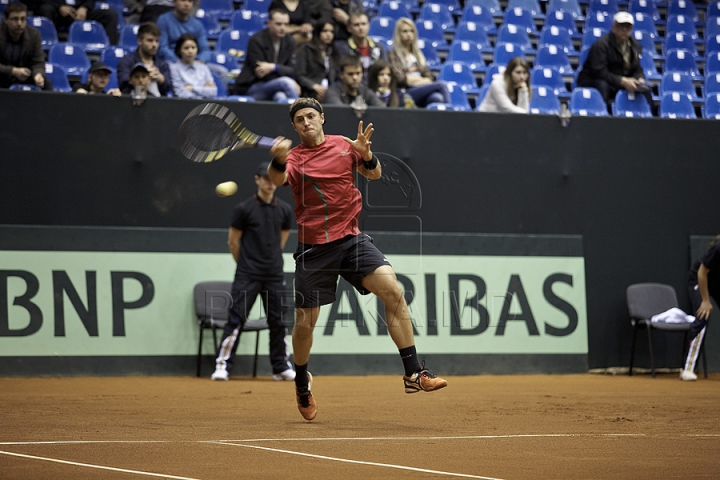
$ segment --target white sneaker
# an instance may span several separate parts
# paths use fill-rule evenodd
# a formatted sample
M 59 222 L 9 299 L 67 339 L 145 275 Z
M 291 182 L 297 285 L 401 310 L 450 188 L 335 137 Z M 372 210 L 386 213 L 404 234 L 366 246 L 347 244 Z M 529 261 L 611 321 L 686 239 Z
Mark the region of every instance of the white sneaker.
M 273 380 L 280 381 L 292 381 L 294 380 L 296 376 L 296 372 L 292 369 L 288 369 L 278 374 L 273 374 L 272 376 Z
M 697 380 L 697 376 L 695 373 L 688 370 L 682 370 L 680 374 L 680 379 L 684 381 L 693 381 Z
M 216 381 L 228 381 L 229 379 L 229 375 L 227 371 L 223 369 L 217 369 L 211 376 L 211 380 Z

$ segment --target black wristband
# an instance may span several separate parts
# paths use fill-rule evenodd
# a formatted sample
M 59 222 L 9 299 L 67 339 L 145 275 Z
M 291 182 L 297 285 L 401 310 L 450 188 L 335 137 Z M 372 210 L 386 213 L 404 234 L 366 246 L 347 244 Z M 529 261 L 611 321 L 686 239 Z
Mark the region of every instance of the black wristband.
M 366 170 L 373 170 L 377 167 L 378 163 L 378 161 L 377 157 L 373 155 L 373 158 L 369 161 L 364 161 L 363 159 L 363 165 Z
M 279 163 L 274 157 L 271 162 L 271 166 L 276 170 L 280 171 L 281 172 L 285 172 L 286 170 L 286 164 L 284 163 Z

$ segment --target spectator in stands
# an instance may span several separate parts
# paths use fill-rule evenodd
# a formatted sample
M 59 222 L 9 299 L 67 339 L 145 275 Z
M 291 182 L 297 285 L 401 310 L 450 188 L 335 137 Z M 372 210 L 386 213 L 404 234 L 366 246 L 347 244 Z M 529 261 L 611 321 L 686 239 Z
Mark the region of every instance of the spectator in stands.
M 172 81 L 169 63 L 157 58 L 161 30 L 155 23 L 147 22 L 139 25 L 137 36 L 138 47 L 135 51 L 124 56 L 118 63 L 117 72 L 120 90 L 124 93 L 129 93 L 133 90 L 129 82 L 130 71 L 133 66 L 139 62 L 145 64 L 149 72 L 150 80 L 148 87 L 149 94 L 156 97 L 168 95 L 172 90 Z
M 364 112 L 368 106 L 386 106 L 371 90 L 362 83 L 363 75 L 363 68 L 362 63 L 359 57 L 351 56 L 345 56 L 340 61 L 340 80 L 333 85 L 326 91 L 324 104 L 349 105 L 357 112 Z
M 703 256 L 693 264 L 688 274 L 688 290 L 692 307 L 692 312 L 696 318 L 691 327 L 687 337 L 690 341 L 686 363 L 679 377 L 685 381 L 692 381 L 697 379 L 695 372 L 697 359 L 705 334 L 710 315 L 713 310 L 711 298 L 720 304 L 720 245 L 720 235 L 717 235 L 714 240 L 710 243 L 709 248 Z
M 407 89 L 407 93 L 419 107 L 425 107 L 431 103 L 450 103 L 450 96 L 447 86 L 444 82 L 436 82 L 433 75 L 427 65 L 425 57 L 417 42 L 417 30 L 415 24 L 409 18 L 399 18 L 396 23 L 393 38 L 393 46 L 389 56 L 399 87 Z
M 4 12 L 4 20 L 0 25 L 0 88 L 8 88 L 14 84 L 31 84 L 48 91 L 52 91 L 52 84 L 45 76 L 45 56 L 42 48 L 40 32 L 33 27 L 27 25 L 27 6 L 21 3 L 13 2 L 6 5 Z
M 333 8 L 330 0 L 307 0 L 308 4 L 308 9 L 310 13 L 310 20 L 313 26 L 316 27 L 320 24 L 323 24 L 329 22 L 334 24 L 333 19 Z
M 207 65 L 196 61 L 198 46 L 195 37 L 191 34 L 182 34 L 176 43 L 175 54 L 181 59 L 171 65 L 173 88 L 175 96 L 182 98 L 215 98 L 218 92 L 217 86 Z
M 414 104 L 412 97 L 403 94 L 397 87 L 397 81 L 390 64 L 384 60 L 379 60 L 370 67 L 368 74 L 368 87 L 387 107 L 397 107 L 412 108 Z
M 643 70 L 639 62 L 639 58 L 642 53 L 642 47 L 631 35 L 634 19 L 629 12 L 618 12 L 613 18 L 613 23 L 610 32 L 596 40 L 589 50 L 588 56 L 578 76 L 577 85 L 581 87 L 590 87 L 598 89 L 608 105 L 613 102 L 616 94 L 621 88 L 631 92 L 638 92 L 646 95 L 650 106 L 652 103 L 651 93 L 645 80 Z
M 350 15 L 354 12 L 364 12 L 364 8 L 361 0 L 332 0 L 332 18 L 336 26 L 335 37 L 336 41 L 347 41 L 350 37 L 350 32 L 349 25 Z
M 351 13 L 348 24 L 351 35 L 347 41 L 341 40 L 335 42 L 338 53 L 341 57 L 348 56 L 355 56 L 361 59 L 365 77 L 363 77 L 366 82 L 368 68 L 376 61 L 380 59 L 387 60 L 387 53 L 383 44 L 373 40 L 368 36 L 369 28 L 369 22 L 367 14 L 361 12 L 357 13 Z
M 525 113 L 529 113 L 529 106 L 531 95 L 529 71 L 529 65 L 523 57 L 514 57 L 509 62 L 503 74 L 495 74 L 492 79 L 489 89 L 478 109 L 479 111 L 484 112 Z
M 138 106 L 142 105 L 148 96 L 148 87 L 151 81 L 149 71 L 147 67 L 143 63 L 139 62 L 132 67 L 128 81 L 133 88 L 132 95 L 133 101 L 133 105 Z
M 160 15 L 172 11 L 174 7 L 173 0 L 148 0 L 142 2 L 144 5 L 140 20 L 142 22 L 156 22 Z M 126 2 L 133 0 L 125 0 Z
M 335 28 L 332 22 L 319 23 L 315 29 L 312 40 L 304 45 L 298 52 L 296 62 L 298 81 L 302 89 L 302 96 L 314 98 L 321 102 L 324 100 L 324 96 L 329 86 L 334 82 L 337 70 L 338 59 L 333 45 Z
M 277 10 L 283 11 L 289 15 L 289 23 L 286 31 L 293 36 L 297 49 L 306 43 L 312 38 L 313 28 L 311 21 L 311 14 L 307 0 L 272 0 L 269 7 L 268 11 Z
M 211 58 L 211 51 L 208 43 L 206 30 L 203 24 L 198 19 L 191 15 L 193 8 L 193 0 L 173 0 L 173 11 L 160 15 L 156 21 L 161 31 L 160 44 L 157 57 L 169 63 L 176 63 L 179 59 L 175 53 L 175 46 L 180 36 L 186 33 L 192 34 L 196 39 L 198 47 L 198 52 L 196 60 L 207 64 L 211 71 L 217 75 L 225 82 L 228 77 L 228 70 L 223 66 L 209 62 Z
M 75 21 L 82 21 L 89 20 L 99 22 L 103 27 L 108 37 L 110 44 L 117 45 L 119 38 L 117 12 L 111 9 L 104 10 L 94 8 L 96 2 L 93 0 L 42 0 L 39 5 L 37 14 L 48 18 L 53 21 L 57 28 L 67 28 Z
M 266 23 L 267 27 L 254 35 L 249 40 L 244 67 L 236 80 L 235 91 L 238 95 L 248 95 L 253 97 L 257 100 L 265 100 L 284 101 L 298 98 L 301 90 L 295 79 L 296 74 L 295 57 L 295 42 L 291 36 L 286 34 L 290 15 L 280 10 L 272 10 Z
M 114 70 L 102 62 L 94 62 L 89 70 L 87 83 L 82 84 L 78 83 L 73 88 L 74 93 L 87 94 L 106 94 L 118 97 L 122 95 L 121 91 L 117 88 L 110 89 L 106 92 L 105 90 L 110 80 L 110 76 Z

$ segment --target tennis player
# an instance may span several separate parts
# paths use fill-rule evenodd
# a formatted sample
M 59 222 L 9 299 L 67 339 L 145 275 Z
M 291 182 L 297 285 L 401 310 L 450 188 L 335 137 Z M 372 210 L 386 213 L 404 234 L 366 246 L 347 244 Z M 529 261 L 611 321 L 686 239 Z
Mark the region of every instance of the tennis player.
M 307 371 L 315 326 L 321 306 L 332 303 L 335 299 L 338 276 L 342 276 L 362 294 L 374 293 L 383 301 L 389 333 L 399 350 L 405 369 L 403 379 L 406 393 L 437 390 L 448 385 L 445 380 L 434 375 L 419 362 L 414 342 L 411 320 L 401 287 L 389 262 L 374 245 L 370 236 L 360 233 L 358 218 L 362 208 L 361 194 L 355 185 L 355 171 L 371 180 L 381 179 L 382 168 L 371 149 L 371 140 L 374 130 L 372 123 L 363 129 L 363 121 L 359 122 L 356 140 L 323 133 L 325 119 L 322 106 L 313 98 L 299 98 L 289 108 L 293 127 L 299 135 L 301 144 L 291 149 L 292 141 L 280 137 L 271 151 L 273 158 L 268 169 L 270 180 L 278 186 L 289 184 L 293 191 L 298 229 L 298 246 L 294 256 L 296 262 L 295 283 L 296 319 L 292 337 L 296 376 L 296 397 L 299 411 L 306 420 L 315 419 L 318 404 L 312 394 L 312 375 Z

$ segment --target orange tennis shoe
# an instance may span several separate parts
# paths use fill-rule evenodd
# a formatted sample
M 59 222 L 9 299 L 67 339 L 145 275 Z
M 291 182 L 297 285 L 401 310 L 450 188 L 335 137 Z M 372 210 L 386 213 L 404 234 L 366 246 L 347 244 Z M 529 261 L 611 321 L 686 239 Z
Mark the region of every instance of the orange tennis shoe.
M 425 368 L 425 362 L 423 361 L 421 370 L 415 373 L 409 377 L 404 375 L 403 378 L 406 393 L 410 394 L 422 391 L 429 392 L 443 388 L 447 386 L 447 381 L 433 374 Z
M 296 388 L 296 397 L 299 411 L 305 420 L 311 421 L 317 416 L 317 406 L 314 398 L 311 392 L 312 386 L 312 376 L 310 372 L 307 372 L 308 380 L 308 387 L 306 391 L 298 391 Z

